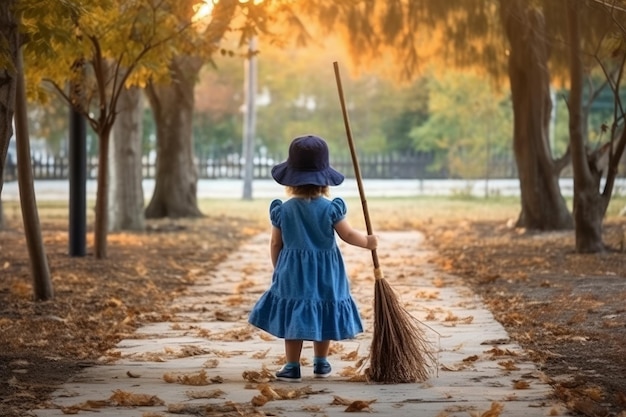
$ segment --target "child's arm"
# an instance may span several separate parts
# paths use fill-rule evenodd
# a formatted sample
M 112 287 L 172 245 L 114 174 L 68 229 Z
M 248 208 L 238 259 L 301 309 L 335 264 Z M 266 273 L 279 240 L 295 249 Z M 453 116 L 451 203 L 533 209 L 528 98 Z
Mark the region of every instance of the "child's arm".
M 273 226 L 272 229 L 270 244 L 270 252 L 271 256 L 272 264 L 275 268 L 278 258 L 279 254 L 282 249 L 283 245 L 282 236 L 281 230 L 278 228 Z
M 367 235 L 362 233 L 351 227 L 347 220 L 343 219 L 336 223 L 334 227 L 337 233 L 342 240 L 349 244 L 367 249 L 374 250 L 377 248 L 378 240 L 377 236 L 373 235 Z

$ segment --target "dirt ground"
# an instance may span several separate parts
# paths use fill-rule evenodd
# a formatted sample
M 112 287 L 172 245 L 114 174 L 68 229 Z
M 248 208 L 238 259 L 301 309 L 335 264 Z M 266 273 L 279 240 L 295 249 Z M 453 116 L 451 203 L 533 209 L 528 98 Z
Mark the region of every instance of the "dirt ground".
M 240 218 L 206 217 L 194 220 L 150 222 L 146 233 L 110 233 L 108 259 L 96 261 L 91 254 L 81 258 L 68 257 L 67 252 L 67 232 L 62 225 L 42 221 L 46 249 L 53 277 L 55 299 L 47 302 L 33 302 L 27 253 L 21 226 L 11 223 L 0 234 L 0 416 L 28 416 L 29 411 L 48 401 L 48 395 L 69 377 L 92 363 L 105 351 L 142 323 L 167 319 L 170 314 L 168 302 L 185 291 L 198 275 L 206 273 L 249 236 L 265 230 L 265 226 Z M 550 379 L 556 395 L 564 401 L 572 415 L 626 417 L 626 264 L 623 259 L 625 221 L 606 224 L 606 241 L 614 250 L 600 255 L 578 255 L 573 252 L 573 232 L 535 234 L 513 229 L 500 222 L 469 222 L 449 224 L 426 221 L 418 225 L 437 254 L 432 261 L 445 271 L 465 278 L 517 342 L 532 353 L 534 360 Z

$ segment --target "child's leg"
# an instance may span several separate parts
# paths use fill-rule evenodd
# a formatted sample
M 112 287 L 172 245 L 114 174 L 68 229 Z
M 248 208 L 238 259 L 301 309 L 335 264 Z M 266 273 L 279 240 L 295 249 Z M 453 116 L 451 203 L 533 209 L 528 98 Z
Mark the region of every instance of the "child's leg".
M 303 342 L 302 340 L 284 340 L 285 346 L 286 363 L 284 367 L 275 374 L 278 380 L 290 382 L 297 382 L 301 381 L 300 360 L 301 353 Z
M 323 341 L 315 341 L 313 342 L 314 350 L 314 356 L 320 358 L 325 358 L 328 356 L 330 345 L 330 340 L 327 340 Z
M 286 359 L 287 363 L 295 363 L 299 364 L 303 344 L 303 340 L 285 340 L 285 349 Z
M 331 373 L 331 367 L 327 360 L 328 355 L 330 346 L 330 340 L 323 341 L 313 341 L 314 349 L 314 373 L 316 377 L 324 378 L 329 376 Z

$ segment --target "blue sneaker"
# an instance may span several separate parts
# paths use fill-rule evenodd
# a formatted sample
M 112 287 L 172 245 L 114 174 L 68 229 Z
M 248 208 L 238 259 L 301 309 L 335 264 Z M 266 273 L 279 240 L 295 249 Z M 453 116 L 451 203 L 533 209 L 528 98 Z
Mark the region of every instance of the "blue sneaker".
M 331 365 L 327 362 L 323 362 L 319 363 L 315 363 L 314 366 L 314 376 L 317 378 L 326 378 L 331 375 L 332 370 Z
M 291 368 L 284 367 L 280 370 L 276 372 L 276 378 L 281 381 L 288 382 L 301 382 L 301 371 L 299 366 L 296 367 L 289 367 Z

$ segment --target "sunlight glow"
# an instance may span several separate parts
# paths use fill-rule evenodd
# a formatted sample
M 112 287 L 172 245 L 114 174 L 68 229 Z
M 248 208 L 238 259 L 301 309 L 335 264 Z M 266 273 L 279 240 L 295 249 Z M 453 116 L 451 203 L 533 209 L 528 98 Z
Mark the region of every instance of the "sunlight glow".
M 193 6 L 194 14 L 192 18 L 192 22 L 197 23 L 208 19 L 211 15 L 215 5 L 219 0 L 203 0 Z M 263 2 L 263 0 L 239 0 L 239 3 L 244 4 L 251 2 L 255 5 L 257 5 Z
M 192 21 L 195 22 L 201 21 L 207 19 L 211 14 L 213 10 L 214 6 L 214 2 L 211 0 L 205 0 L 193 6 L 194 14 Z

